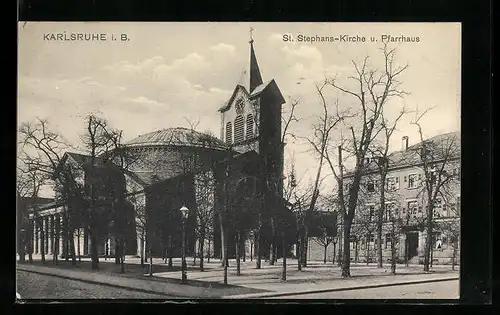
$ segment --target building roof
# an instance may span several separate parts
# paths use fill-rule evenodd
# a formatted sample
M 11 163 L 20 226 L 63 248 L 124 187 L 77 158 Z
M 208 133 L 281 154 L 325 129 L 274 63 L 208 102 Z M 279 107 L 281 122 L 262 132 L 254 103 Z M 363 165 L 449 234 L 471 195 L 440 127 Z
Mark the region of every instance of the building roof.
M 158 146 L 180 146 L 203 147 L 215 149 L 227 149 L 228 147 L 223 141 L 213 136 L 190 129 L 181 127 L 163 129 L 144 134 L 126 143 L 127 147 Z
M 461 137 L 460 132 L 451 132 L 449 133 L 441 134 L 430 138 L 409 147 L 405 150 L 395 151 L 388 156 L 389 162 L 389 169 L 399 168 L 414 165 L 418 165 L 422 163 L 421 150 L 424 146 L 430 151 L 431 151 L 432 161 L 438 161 L 442 160 L 447 156 L 448 159 L 460 159 L 460 151 Z M 368 171 L 376 171 L 377 167 L 376 163 L 371 163 L 366 166 Z M 351 170 L 345 174 L 346 178 L 353 174 Z M 445 149 L 450 146 L 452 146 L 451 150 Z

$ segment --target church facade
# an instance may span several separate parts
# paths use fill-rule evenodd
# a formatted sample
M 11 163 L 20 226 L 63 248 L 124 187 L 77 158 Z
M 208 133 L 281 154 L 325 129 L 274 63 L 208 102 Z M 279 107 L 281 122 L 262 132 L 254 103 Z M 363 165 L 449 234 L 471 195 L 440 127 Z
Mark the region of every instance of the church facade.
M 111 213 L 103 216 L 103 223 L 93 238 L 88 226 L 72 226 L 73 236 L 61 235 L 62 228 L 71 216 L 72 206 L 56 200 L 53 204 L 33 207 L 30 216 L 30 247 L 36 255 L 43 246 L 45 254 L 90 256 L 92 239 L 98 243 L 98 255 L 113 256 L 118 235 L 124 239 L 125 255 L 164 257 L 180 257 L 183 223 L 186 227 L 186 254 L 221 257 L 225 245 L 229 257 L 234 257 L 237 247 L 243 257 L 258 250 L 263 257 L 267 257 L 272 238 L 276 242 L 277 233 L 275 229 L 277 218 L 287 211 L 282 199 L 283 173 L 283 144 L 281 140 L 281 108 L 285 101 L 275 81 L 263 81 L 255 53 L 253 40 L 251 40 L 249 66 L 246 72 L 247 78 L 244 83 L 236 85 L 228 100 L 219 109 L 221 124 L 219 138 L 190 129 L 178 127 L 159 130 L 141 135 L 125 144 L 122 148 L 130 160 L 126 168 L 116 172 L 102 165 L 103 173 L 96 173 L 104 188 L 99 198 L 103 200 L 100 206 L 103 213 Z M 81 177 L 74 179 L 85 188 L 92 179 L 87 170 L 89 163 L 95 163 L 88 156 L 69 152 L 64 155 L 62 163 L 81 169 Z M 108 200 L 105 191 L 112 186 L 119 196 Z M 179 209 L 185 205 L 189 210 L 188 218 L 184 223 Z M 122 221 L 120 233 L 115 233 L 118 218 Z

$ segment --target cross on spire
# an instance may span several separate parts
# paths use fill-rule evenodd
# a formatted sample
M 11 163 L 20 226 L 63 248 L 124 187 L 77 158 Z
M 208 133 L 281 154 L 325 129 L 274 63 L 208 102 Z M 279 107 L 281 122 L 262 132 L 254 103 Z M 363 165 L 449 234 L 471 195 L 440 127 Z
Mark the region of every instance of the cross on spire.
M 254 31 L 253 27 L 250 27 L 249 34 L 250 32 L 250 43 L 254 43 L 253 42 L 252 32 Z

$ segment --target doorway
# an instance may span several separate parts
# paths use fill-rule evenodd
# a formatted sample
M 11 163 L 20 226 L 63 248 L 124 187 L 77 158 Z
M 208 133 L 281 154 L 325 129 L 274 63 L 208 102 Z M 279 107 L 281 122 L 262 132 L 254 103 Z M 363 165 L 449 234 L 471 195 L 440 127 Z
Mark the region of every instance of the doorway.
M 407 233 L 408 255 L 408 259 L 412 259 L 414 257 L 418 255 L 418 232 L 409 232 L 411 233 Z

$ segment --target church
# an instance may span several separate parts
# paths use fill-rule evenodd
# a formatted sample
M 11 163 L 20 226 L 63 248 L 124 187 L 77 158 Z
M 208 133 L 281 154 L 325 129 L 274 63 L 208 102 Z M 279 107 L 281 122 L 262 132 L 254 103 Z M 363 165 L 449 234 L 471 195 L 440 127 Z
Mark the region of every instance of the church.
M 226 102 L 217 108 L 220 115 L 220 133 L 219 137 L 180 127 L 157 130 L 139 136 L 125 144 L 122 148 L 132 160 L 126 169 L 117 174 L 118 182 L 104 182 L 104 186 L 112 185 L 113 189 L 122 191 L 123 202 L 112 205 L 102 204 L 103 209 L 110 209 L 125 221 L 120 232 L 125 242 L 125 255 L 161 257 L 180 257 L 184 224 L 186 233 L 185 241 L 187 255 L 222 258 L 224 248 L 231 259 L 238 249 L 241 258 L 250 255 L 266 258 L 270 255 L 271 243 L 280 244 L 286 228 L 291 241 L 296 235 L 289 230 L 295 220 L 292 213 L 283 200 L 283 183 L 284 145 L 281 141 L 281 111 L 285 100 L 275 80 L 263 81 L 254 48 L 254 42 L 252 38 L 249 43 L 249 62 L 244 82 L 237 84 Z M 70 207 L 56 199 L 54 203 L 34 207 L 30 217 L 33 232 L 30 237 L 33 253 L 38 254 L 43 246 L 45 254 L 89 256 L 91 252 L 91 237 L 87 226 L 76 226 L 74 236 L 67 239 L 60 232 Z M 114 256 L 116 233 L 116 222 L 107 222 L 99 230 L 97 239 L 99 256 Z M 85 166 L 93 163 L 88 156 L 67 151 L 61 162 L 82 169 L 80 181 L 87 182 L 90 178 Z M 189 208 L 187 219 L 183 222 L 180 207 Z

